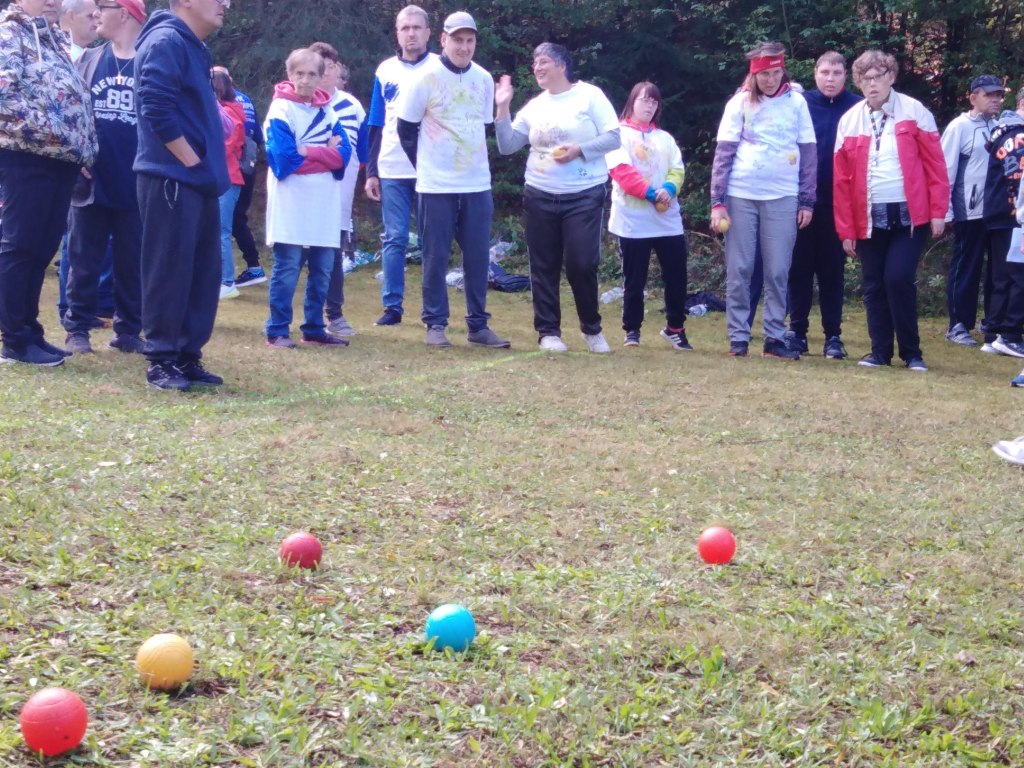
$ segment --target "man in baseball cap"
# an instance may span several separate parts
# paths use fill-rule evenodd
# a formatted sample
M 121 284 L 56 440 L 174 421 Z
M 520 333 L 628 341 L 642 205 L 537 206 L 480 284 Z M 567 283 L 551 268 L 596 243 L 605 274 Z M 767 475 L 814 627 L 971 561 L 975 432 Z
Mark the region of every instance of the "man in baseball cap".
M 947 305 L 949 321 L 946 339 L 961 346 L 977 346 L 977 341 L 971 334 L 976 322 L 979 284 L 986 250 L 991 255 L 990 239 L 983 218 L 983 207 L 989 156 L 986 145 L 1002 103 L 1004 89 L 1002 80 L 990 73 L 972 79 L 968 98 L 972 109 L 953 119 L 942 134 L 941 141 L 951 187 L 951 203 L 945 220 L 953 222 L 953 250 L 947 282 Z M 984 292 L 983 327 L 989 310 L 991 287 L 987 279 Z M 1024 357 L 1024 346 L 1020 356 Z
M 475 21 L 471 15 L 465 11 L 457 11 L 448 16 L 444 23 L 443 30 L 446 34 L 450 35 L 460 30 L 470 30 L 477 33 L 478 31 Z

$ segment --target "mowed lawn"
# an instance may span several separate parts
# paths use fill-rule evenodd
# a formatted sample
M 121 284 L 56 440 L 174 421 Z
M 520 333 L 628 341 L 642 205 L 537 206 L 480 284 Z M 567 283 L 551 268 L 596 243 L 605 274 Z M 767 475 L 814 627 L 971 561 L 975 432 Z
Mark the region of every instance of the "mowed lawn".
M 927 374 L 806 358 L 797 363 L 761 359 L 759 330 L 749 359 L 729 359 L 722 314 L 692 319 L 687 327 L 696 352 L 677 353 L 658 337 L 660 300 L 651 299 L 641 348 L 622 349 L 617 304 L 603 308 L 612 355 L 587 354 L 563 286 L 566 356 L 538 353 L 528 294 L 489 294 L 494 328 L 514 341 L 509 352 L 466 347 L 463 296 L 453 290 L 452 350 L 424 349 L 417 268 L 410 268 L 406 323 L 376 329 L 380 285 L 365 266 L 348 278 L 346 315 L 359 332 L 349 349 L 270 350 L 263 343 L 267 286 L 242 289 L 242 298 L 223 304 L 205 361 L 229 382 L 222 390 L 181 395 L 147 389 L 141 359 L 103 350 L 110 331 L 92 334 L 99 353 L 47 372 L 0 366 L 0 766 L 40 765 L 20 741 L 17 712 L 34 690 L 52 684 L 77 690 L 91 711 L 89 730 L 80 751 L 46 765 L 149 766 L 931 766 L 1024 764 L 1023 473 L 990 453 L 991 442 L 1024 433 L 1023 393 L 1008 386 L 1019 364 L 946 343 L 943 319 L 921 321 Z M 151 633 L 183 634 L 197 652 L 193 683 L 176 696 L 146 691 L 134 675 L 134 652 Z M 466 655 L 424 652 L 423 626 L 430 609 L 445 602 L 463 602 L 475 615 L 480 634 Z M 276 561 L 280 538 L 304 528 L 323 540 L 326 556 L 319 572 L 290 573 Z M 708 524 L 727 524 L 740 542 L 733 565 L 709 567 L 697 558 L 695 539 Z M 854 360 L 868 350 L 863 310 L 852 305 L 843 336 Z M 47 278 L 44 317 L 55 342 L 54 279 Z M 812 351 L 820 352 L 821 334 L 812 326 Z

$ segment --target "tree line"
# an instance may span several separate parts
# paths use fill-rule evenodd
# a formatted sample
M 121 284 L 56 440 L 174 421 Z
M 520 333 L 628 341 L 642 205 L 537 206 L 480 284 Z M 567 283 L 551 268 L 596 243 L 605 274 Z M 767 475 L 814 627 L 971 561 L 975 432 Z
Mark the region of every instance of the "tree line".
M 779 40 L 787 46 L 790 71 L 798 82 L 813 88 L 813 63 L 824 50 L 837 50 L 851 60 L 867 48 L 881 48 L 897 56 L 901 70 L 895 88 L 921 99 L 933 111 L 941 127 L 965 107 L 969 79 L 984 72 L 1007 78 L 1007 108 L 1021 82 L 1024 29 L 1022 5 L 1008 0 L 847 0 L 831 3 L 808 0 L 708 0 L 480 0 L 472 3 L 418 2 L 431 16 L 435 51 L 444 15 L 459 9 L 470 10 L 480 26 L 476 61 L 495 74 L 512 73 L 517 87 L 513 110 L 537 91 L 530 69 L 532 49 L 543 40 L 564 44 L 574 56 L 575 77 L 600 85 L 616 106 L 622 105 L 633 83 L 646 78 L 658 83 L 664 98 L 663 127 L 676 137 L 687 158 L 692 214 L 697 220 L 706 218 L 706 205 L 701 206 L 715 134 L 724 103 L 745 76 L 744 52 L 758 40 Z M 283 78 L 283 62 L 289 51 L 318 39 L 333 43 L 352 70 L 351 91 L 368 106 L 375 65 L 394 52 L 394 16 L 407 3 L 390 0 L 248 0 L 229 9 L 224 29 L 209 42 L 216 62 L 229 67 L 236 81 L 263 109 L 269 101 L 273 83 Z M 499 158 L 495 152 L 491 159 L 498 202 L 512 208 L 518 195 L 524 158 Z

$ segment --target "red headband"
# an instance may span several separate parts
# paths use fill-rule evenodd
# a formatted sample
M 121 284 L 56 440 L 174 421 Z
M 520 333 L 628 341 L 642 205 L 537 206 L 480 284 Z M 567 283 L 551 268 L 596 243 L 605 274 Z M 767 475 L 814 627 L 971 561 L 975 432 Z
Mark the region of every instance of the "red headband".
M 783 54 L 771 56 L 755 57 L 750 60 L 750 65 L 749 70 L 750 74 L 756 74 L 771 68 L 784 67 L 785 63 L 785 58 Z

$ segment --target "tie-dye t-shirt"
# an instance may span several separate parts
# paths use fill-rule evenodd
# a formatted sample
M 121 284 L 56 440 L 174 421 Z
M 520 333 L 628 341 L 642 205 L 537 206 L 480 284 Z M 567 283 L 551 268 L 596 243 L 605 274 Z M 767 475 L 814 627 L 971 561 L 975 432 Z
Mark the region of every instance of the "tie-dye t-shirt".
M 738 142 L 737 152 L 730 172 L 727 195 L 752 200 L 769 200 L 798 195 L 800 156 L 798 144 L 816 144 L 816 138 L 806 102 L 801 94 L 790 90 L 773 98 L 762 98 L 760 102 L 751 105 L 748 92 L 742 91 L 734 95 L 726 105 L 717 136 L 718 141 Z
M 553 194 L 563 194 L 581 191 L 605 182 L 609 176 L 604 156 L 599 155 L 588 160 L 581 157 L 567 163 L 557 163 L 550 152 L 558 146 L 568 144 L 581 144 L 618 127 L 618 118 L 613 107 L 603 92 L 595 86 L 584 82 L 575 82 L 569 90 L 553 95 L 545 91 L 527 103 L 517 114 L 511 125 L 514 130 L 529 136 L 530 150 L 525 173 L 525 183 L 533 187 Z
M 612 169 L 621 164 L 631 165 L 652 186 L 657 189 L 667 180 L 670 168 L 681 172 L 684 166 L 681 152 L 671 134 L 659 129 L 644 131 L 624 122 L 620 126 L 621 147 L 606 155 L 608 167 Z M 649 238 L 679 235 L 684 232 L 678 198 L 674 196 L 667 211 L 659 212 L 649 200 L 627 194 L 618 183 L 612 182 L 612 202 L 608 228 L 611 233 L 625 238 Z
M 397 116 L 407 122 L 420 123 L 417 157 L 416 191 L 422 193 L 470 193 L 490 190 L 491 182 L 484 126 L 493 122 L 494 102 L 494 83 L 491 75 L 474 62 L 464 74 L 453 73 L 438 59 L 424 65 L 417 80 L 408 86 L 408 91 L 399 101 Z

